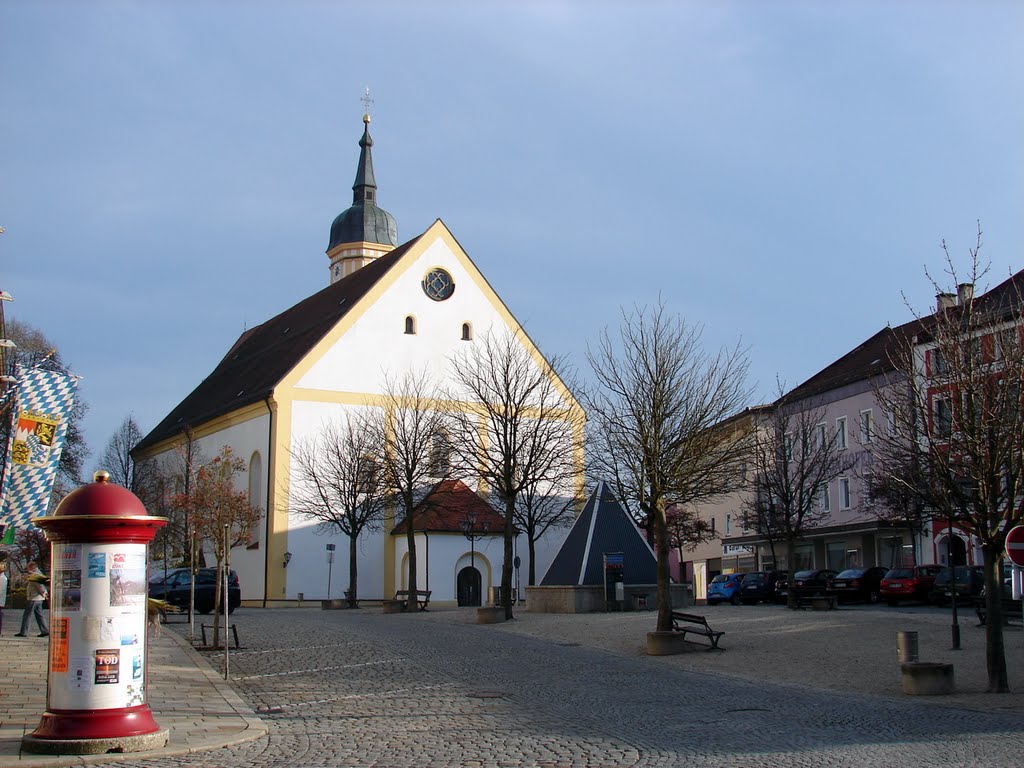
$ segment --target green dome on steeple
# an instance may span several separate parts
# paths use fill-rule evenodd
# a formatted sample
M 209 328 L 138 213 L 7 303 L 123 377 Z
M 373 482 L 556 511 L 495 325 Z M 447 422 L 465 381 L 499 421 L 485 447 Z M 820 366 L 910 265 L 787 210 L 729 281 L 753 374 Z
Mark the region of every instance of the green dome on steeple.
M 332 224 L 328 252 L 341 243 L 367 242 L 393 246 L 398 246 L 397 225 L 393 216 L 375 204 L 377 189 L 374 176 L 371 150 L 373 143 L 368 130 L 370 119 L 369 115 L 364 115 L 364 132 L 359 142 L 360 154 L 356 177 L 353 186 L 353 205 L 338 215 Z

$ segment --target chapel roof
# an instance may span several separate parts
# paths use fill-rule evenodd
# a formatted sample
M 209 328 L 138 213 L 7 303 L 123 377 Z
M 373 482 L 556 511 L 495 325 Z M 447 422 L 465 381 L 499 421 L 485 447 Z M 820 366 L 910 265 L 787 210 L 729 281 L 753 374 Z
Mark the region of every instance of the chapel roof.
M 366 265 L 261 324 L 243 332 L 213 371 L 144 438 L 135 447 L 136 452 L 233 410 L 266 399 L 285 376 L 403 256 L 418 241 L 417 237 Z
M 505 517 L 501 514 L 462 481 L 455 479 L 448 479 L 439 481 L 433 488 L 416 506 L 411 517 L 414 531 L 463 533 L 462 522 L 468 518 L 474 519 L 473 532 L 500 535 L 504 531 Z M 407 520 L 403 520 L 391 530 L 392 535 L 404 534 L 408 531 Z

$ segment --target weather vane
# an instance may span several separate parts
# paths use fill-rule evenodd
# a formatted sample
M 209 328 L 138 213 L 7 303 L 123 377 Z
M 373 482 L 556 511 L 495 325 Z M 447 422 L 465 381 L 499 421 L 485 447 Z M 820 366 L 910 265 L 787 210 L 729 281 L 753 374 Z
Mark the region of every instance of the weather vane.
M 364 95 L 359 99 L 363 103 L 364 109 L 364 116 L 369 118 L 370 107 L 374 102 L 370 95 L 370 89 L 367 85 Z

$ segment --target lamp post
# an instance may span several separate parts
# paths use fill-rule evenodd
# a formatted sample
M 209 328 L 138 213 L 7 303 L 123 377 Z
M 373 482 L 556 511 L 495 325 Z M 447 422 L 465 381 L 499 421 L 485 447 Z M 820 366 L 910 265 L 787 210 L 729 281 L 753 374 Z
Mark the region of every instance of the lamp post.
M 476 532 L 477 513 L 468 513 L 466 517 L 460 522 L 460 527 L 465 537 L 470 541 L 471 547 L 471 567 L 475 568 L 475 541 L 483 538 L 487 535 L 490 526 L 489 521 L 484 521 L 480 526 L 480 533 Z
M 952 650 L 961 650 L 960 628 L 958 623 L 957 598 L 956 567 L 953 560 L 953 547 L 952 543 L 953 529 L 953 511 L 951 505 L 948 512 L 947 529 L 947 559 L 951 572 L 950 576 L 952 617 L 951 634 Z

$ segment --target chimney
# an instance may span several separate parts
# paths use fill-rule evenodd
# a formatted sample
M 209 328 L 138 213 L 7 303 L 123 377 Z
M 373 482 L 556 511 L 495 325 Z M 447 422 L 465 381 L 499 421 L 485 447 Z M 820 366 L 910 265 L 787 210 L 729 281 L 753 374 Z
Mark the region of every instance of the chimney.
M 936 312 L 941 313 L 956 306 L 956 295 L 949 293 L 940 293 L 936 295 Z
M 960 283 L 957 288 L 957 302 L 961 307 L 971 302 L 973 298 L 974 288 L 973 283 Z

